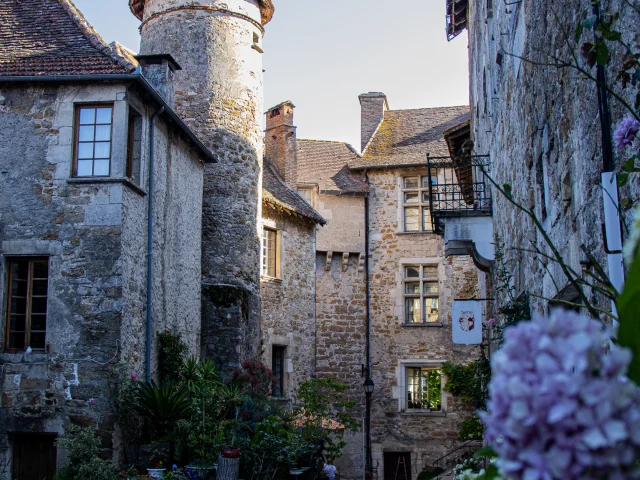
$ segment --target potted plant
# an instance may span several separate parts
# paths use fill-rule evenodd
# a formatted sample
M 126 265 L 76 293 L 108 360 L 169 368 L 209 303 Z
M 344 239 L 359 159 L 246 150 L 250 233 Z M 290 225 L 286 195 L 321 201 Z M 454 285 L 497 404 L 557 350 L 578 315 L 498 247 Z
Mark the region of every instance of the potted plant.
M 164 473 L 166 469 L 164 465 L 167 455 L 167 451 L 163 446 L 159 444 L 155 444 L 152 452 L 149 458 L 147 471 L 150 478 L 155 478 L 160 479 L 164 478 Z

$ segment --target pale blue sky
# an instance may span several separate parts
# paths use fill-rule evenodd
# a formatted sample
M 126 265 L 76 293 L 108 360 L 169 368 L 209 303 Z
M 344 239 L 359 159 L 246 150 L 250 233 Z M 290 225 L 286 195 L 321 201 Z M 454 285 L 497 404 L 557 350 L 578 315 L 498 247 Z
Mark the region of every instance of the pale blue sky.
M 358 150 L 360 146 L 360 114 L 358 96 L 362 92 L 381 91 L 387 94 L 391 109 L 402 109 L 468 104 L 468 72 L 467 39 L 465 33 L 448 44 L 445 32 L 445 0 L 274 0 L 277 12 L 268 27 L 264 41 L 265 95 L 265 109 L 285 100 L 291 100 L 296 106 L 296 121 L 299 138 L 348 141 Z M 139 47 L 138 20 L 129 12 L 127 0 L 74 0 L 77 6 L 107 42 L 115 40 L 137 52 Z

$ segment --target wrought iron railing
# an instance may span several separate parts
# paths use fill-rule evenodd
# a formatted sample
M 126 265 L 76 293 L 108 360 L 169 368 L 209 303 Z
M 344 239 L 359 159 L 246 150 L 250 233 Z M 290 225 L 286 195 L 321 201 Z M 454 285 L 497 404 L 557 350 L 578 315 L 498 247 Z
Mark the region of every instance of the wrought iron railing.
M 436 460 L 432 464 L 432 466 L 441 469 L 443 474 L 445 474 L 456 465 L 463 462 L 464 460 L 473 456 L 473 454 L 482 448 L 482 441 L 474 440 L 470 440 L 450 451 L 446 454 Z M 442 476 L 441 474 L 438 478 Z
M 446 157 L 432 157 L 427 154 L 428 175 L 431 180 L 429 185 L 430 209 L 434 232 L 442 233 L 445 218 L 468 216 L 492 216 L 492 199 L 490 185 L 484 171 L 488 164 L 488 156 Z

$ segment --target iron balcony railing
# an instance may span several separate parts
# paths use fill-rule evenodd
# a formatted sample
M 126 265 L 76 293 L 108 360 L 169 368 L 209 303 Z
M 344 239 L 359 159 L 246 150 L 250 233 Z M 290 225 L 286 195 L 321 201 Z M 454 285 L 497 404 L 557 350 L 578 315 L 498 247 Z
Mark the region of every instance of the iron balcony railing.
M 433 157 L 427 155 L 428 176 L 431 180 L 429 184 L 430 210 L 434 233 L 442 233 L 444 226 L 444 219 L 466 216 L 492 216 L 492 199 L 490 185 L 482 169 L 487 169 L 489 162 L 489 156 Z

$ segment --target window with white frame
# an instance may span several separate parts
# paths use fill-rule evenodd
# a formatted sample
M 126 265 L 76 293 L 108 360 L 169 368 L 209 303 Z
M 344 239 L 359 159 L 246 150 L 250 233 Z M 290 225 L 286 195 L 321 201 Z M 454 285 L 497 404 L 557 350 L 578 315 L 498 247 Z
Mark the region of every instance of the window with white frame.
M 438 269 L 438 265 L 413 265 L 403 267 L 403 282 L 405 321 L 406 324 L 433 324 L 439 322 L 439 290 Z
M 437 183 L 437 176 L 412 176 L 403 178 L 402 198 L 403 210 L 403 230 L 406 232 L 413 232 L 432 231 L 432 224 L 429 203 L 429 183 L 431 178 L 431 185 Z
M 418 410 L 422 411 L 439 412 L 443 411 L 442 398 L 442 376 L 440 368 L 417 366 L 408 366 L 404 369 L 406 376 L 406 390 L 405 403 L 404 407 L 406 411 L 414 411 Z
M 280 278 L 280 236 L 278 230 L 265 227 L 263 228 L 262 251 L 262 275 L 275 278 Z

